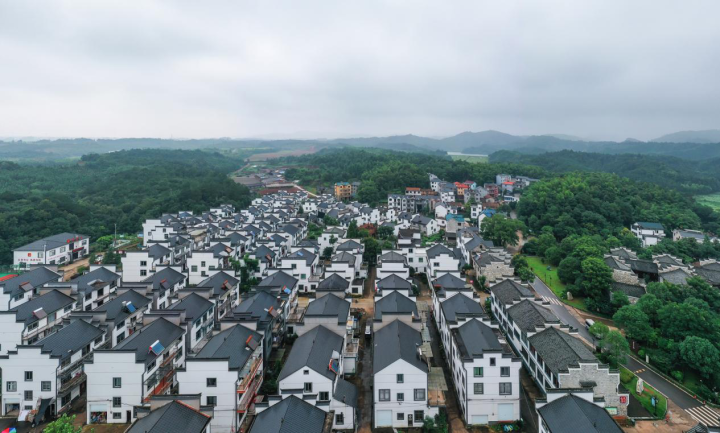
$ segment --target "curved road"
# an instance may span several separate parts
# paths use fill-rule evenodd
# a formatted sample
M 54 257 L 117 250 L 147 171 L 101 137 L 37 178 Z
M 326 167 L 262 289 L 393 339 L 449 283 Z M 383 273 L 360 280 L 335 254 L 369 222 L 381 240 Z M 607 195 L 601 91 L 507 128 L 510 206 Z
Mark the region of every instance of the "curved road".
M 693 418 L 707 425 L 716 425 L 720 424 L 718 413 L 703 404 L 662 376 L 654 372 L 643 363 L 639 362 L 632 357 L 628 357 L 626 362 L 623 366 L 634 373 L 674 402 L 678 406 L 689 413 Z M 563 322 L 578 329 L 579 333 L 587 342 L 592 344 L 593 339 L 587 330 L 567 308 L 565 304 L 537 277 L 532 285 L 538 295 L 551 304 L 548 306 L 558 317 Z

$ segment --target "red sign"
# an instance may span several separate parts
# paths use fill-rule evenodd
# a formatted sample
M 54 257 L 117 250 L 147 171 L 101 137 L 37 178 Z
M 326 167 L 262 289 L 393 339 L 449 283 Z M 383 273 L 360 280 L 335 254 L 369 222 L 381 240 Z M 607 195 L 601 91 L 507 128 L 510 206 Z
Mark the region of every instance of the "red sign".
M 620 403 L 623 404 L 627 404 L 627 401 L 628 397 L 626 396 L 620 396 Z

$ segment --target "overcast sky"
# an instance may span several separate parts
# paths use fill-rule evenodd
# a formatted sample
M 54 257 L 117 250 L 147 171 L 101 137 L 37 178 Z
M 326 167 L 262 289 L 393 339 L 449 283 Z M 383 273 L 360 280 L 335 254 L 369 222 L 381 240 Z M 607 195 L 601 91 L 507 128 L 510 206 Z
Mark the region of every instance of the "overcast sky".
M 44 2 L 0 0 L 0 136 L 91 137 L 338 137 L 407 134 L 446 136 L 465 131 L 499 130 L 516 134 L 566 133 L 594 139 L 651 138 L 679 130 L 720 128 L 720 2 L 716 1 L 451 1 L 420 2 L 330 1 L 118 1 L 60 1 Z

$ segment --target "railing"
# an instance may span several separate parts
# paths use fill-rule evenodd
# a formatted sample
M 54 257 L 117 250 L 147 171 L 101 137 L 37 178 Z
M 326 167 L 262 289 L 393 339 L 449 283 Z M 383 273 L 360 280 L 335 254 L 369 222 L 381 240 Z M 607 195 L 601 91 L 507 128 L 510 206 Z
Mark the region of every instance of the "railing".
M 359 339 L 357 338 L 350 338 L 347 342 L 344 349 L 343 354 L 344 356 L 349 357 L 355 357 L 358 355 L 359 349 Z
M 151 397 L 157 395 L 162 395 L 172 386 L 173 382 L 173 377 L 175 372 L 174 368 L 170 367 L 165 369 L 159 370 L 152 376 L 153 381 L 156 377 L 161 376 L 159 381 L 147 395 L 144 399 L 145 402 L 149 402 Z
M 287 323 L 301 323 L 303 320 L 306 309 L 304 308 L 295 307 L 290 313 L 288 319 L 287 318 Z
M 81 371 L 69 380 L 64 382 L 64 384 L 61 380 L 61 385 L 58 391 L 58 394 L 62 394 L 69 390 L 70 390 L 79 384 L 86 380 L 86 374 L 82 371 Z
M 61 365 L 58 372 L 60 376 L 61 375 L 66 374 L 74 369 L 81 364 L 83 364 L 85 361 L 92 360 L 94 352 L 90 351 L 77 360 L 66 365 L 65 366 Z
M 243 394 L 240 398 L 238 405 L 237 412 L 240 413 L 245 413 L 253 401 L 262 382 L 262 378 L 260 376 L 257 380 L 253 380 L 250 385 L 248 391 Z
M 238 385 L 237 389 L 237 393 L 245 393 L 248 389 L 256 377 L 257 373 L 259 369 L 262 364 L 262 357 L 258 357 L 249 365 L 248 370 L 241 381 Z M 242 375 L 245 372 L 241 372 Z

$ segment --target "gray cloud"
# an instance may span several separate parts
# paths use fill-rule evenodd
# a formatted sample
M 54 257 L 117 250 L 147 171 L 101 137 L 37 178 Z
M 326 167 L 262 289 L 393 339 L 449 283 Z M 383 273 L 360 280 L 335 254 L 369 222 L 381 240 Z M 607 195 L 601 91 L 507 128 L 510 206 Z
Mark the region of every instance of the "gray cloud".
M 720 3 L 713 1 L 592 1 L 494 2 L 486 1 L 426 2 L 375 1 L 355 2 L 306 1 L 232 2 L 97 2 L 63 1 L 39 3 L 0 0 L 0 136 L 61 136 L 248 137 L 272 134 L 325 137 L 398 134 L 449 135 L 468 130 L 496 129 L 517 134 L 565 133 L 600 139 L 651 138 L 674 130 L 719 128 L 720 113 L 720 49 L 720 27 L 716 24 Z

